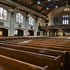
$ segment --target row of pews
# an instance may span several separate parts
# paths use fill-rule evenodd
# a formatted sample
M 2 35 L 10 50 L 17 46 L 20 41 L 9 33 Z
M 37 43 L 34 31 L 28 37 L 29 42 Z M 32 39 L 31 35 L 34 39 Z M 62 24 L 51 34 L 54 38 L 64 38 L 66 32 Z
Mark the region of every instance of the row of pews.
M 1 42 L 0 45 L 0 65 L 2 66 L 3 70 L 6 70 L 6 69 L 3 68 L 9 68 L 7 70 L 70 70 L 66 68 L 68 68 L 68 63 L 67 64 L 66 61 L 68 62 L 69 61 L 69 57 L 68 59 L 69 55 L 69 50 L 65 49 L 66 50 L 59 48 L 59 50 L 58 50 L 57 46 L 55 50 L 55 46 L 53 49 L 53 46 L 49 47 L 46 45 L 47 46 L 42 46 L 39 44 L 40 45 L 36 45 L 35 46 L 36 42 L 33 43 L 31 40 L 32 44 L 33 45 L 27 45 L 23 44 L 23 45 L 14 44 L 11 42 L 12 43 L 7 43 Z M 10 40 L 6 41 L 9 42 L 9 41 Z M 17 40 L 18 42 L 18 39 Z M 40 40 L 41 42 L 41 39 Z
M 48 37 L 44 36 L 7 36 L 5 37 L 0 37 L 0 41 L 10 40 L 14 40 L 27 39 L 43 39 Z
M 56 38 L 58 39 L 48 39 L 44 41 L 40 40 L 36 40 L 35 42 L 35 40 L 26 44 L 21 44 L 23 45 L 28 46 L 32 47 L 30 46 L 36 47 L 48 49 L 51 50 L 49 49 L 60 51 L 65 51 L 64 62 L 64 70 L 70 70 L 70 39 L 60 39 Z
M 38 40 L 34 40 L 30 42 L 25 44 L 21 44 L 21 45 L 32 46 L 50 46 L 48 47 L 53 46 L 53 47 L 56 46 L 61 46 L 61 47 L 65 45 L 65 46 L 69 47 L 70 43 L 70 39 L 47 39 L 41 40 L 43 39 L 40 40 L 39 38 Z
M 59 70 L 61 68 L 60 65 L 61 60 L 62 56 L 61 54 L 59 55 L 53 56 L 55 55 L 50 54 L 50 55 L 46 55 L 46 52 L 45 54 L 43 53 L 44 54 L 33 52 L 28 51 L 22 50 L 24 51 L 20 50 L 16 49 L 18 50 L 9 48 L 1 47 L 0 48 L 0 54 L 5 55 L 5 56 L 13 58 L 19 60 L 23 62 L 29 63 L 33 65 L 34 65 L 44 68 L 49 67 L 49 70 L 54 69 L 55 70 Z M 49 54 L 49 52 L 47 53 Z M 45 70 L 47 70 L 46 68 Z M 58 53 L 57 52 L 57 54 L 58 54 Z M 24 67 L 23 68 L 24 70 Z M 29 69 L 28 68 L 28 70 L 29 70 Z
M 38 49 L 36 48 L 36 49 L 34 48 L 19 47 L 17 48 L 17 46 L 15 46 L 13 47 L 14 49 L 9 49 L 12 48 L 12 45 L 11 46 L 9 45 L 9 47 L 8 48 L 6 48 L 2 46 L 2 47 L 0 47 L 0 54 L 13 58 L 20 60 L 20 61 L 24 61 L 24 62 L 30 63 L 30 64 L 36 65 L 41 67 L 45 67 L 45 68 L 49 66 L 49 69 L 47 69 L 47 70 L 52 70 L 53 68 L 54 70 L 60 70 L 61 69 L 61 66 L 60 66 L 61 62 L 63 62 L 63 60 L 64 58 L 62 57 L 64 53 L 60 51 L 60 52 L 55 51 L 54 49 L 53 51 L 45 50 L 46 49 L 42 50 L 42 49 Z M 54 55 L 54 52 L 56 52 L 56 55 Z M 11 50 L 14 50 L 14 51 L 11 51 Z M 18 50 L 19 48 L 20 50 Z M 21 50 L 23 50 L 22 52 Z M 28 53 L 27 51 L 29 51 Z M 45 52 L 43 53 L 43 51 Z M 23 68 L 24 69 L 24 67 Z M 28 70 L 30 70 L 28 69 Z M 7 46 L 7 45 L 6 45 Z M 21 49 L 20 48 L 21 48 Z M 17 50 L 16 50 L 17 49 Z M 11 54 L 11 55 L 10 55 Z M 47 66 L 46 66 L 47 65 Z M 45 69 L 46 70 L 46 69 Z

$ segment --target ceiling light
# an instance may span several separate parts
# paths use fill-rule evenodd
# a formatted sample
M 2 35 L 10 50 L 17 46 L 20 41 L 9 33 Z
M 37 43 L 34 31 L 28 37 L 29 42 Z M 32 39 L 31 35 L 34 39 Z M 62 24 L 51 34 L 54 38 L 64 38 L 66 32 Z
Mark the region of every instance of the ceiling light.
M 48 0 L 49 3 L 51 0 Z
M 46 9 L 48 10 L 50 8 L 47 7 Z
M 56 8 L 58 8 L 57 4 L 55 7 Z
M 40 4 L 42 2 L 38 1 L 37 4 Z

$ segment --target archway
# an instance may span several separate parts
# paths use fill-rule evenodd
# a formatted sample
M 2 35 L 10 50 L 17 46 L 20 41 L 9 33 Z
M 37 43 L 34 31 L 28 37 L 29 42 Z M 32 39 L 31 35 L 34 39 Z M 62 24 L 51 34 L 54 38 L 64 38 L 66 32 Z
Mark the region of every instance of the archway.
M 29 35 L 30 36 L 34 36 L 34 30 L 30 30 L 28 31 Z
M 0 36 L 8 36 L 8 30 L 4 28 L 0 28 Z
M 23 30 L 17 29 L 16 29 L 14 34 L 16 35 L 14 36 L 23 36 Z
M 37 34 L 37 36 L 40 36 L 40 31 L 38 31 Z

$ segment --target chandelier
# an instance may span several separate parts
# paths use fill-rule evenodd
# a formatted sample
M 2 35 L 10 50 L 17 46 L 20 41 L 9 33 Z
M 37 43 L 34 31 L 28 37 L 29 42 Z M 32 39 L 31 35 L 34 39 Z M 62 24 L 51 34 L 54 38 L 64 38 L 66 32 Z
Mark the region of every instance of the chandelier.
M 64 11 L 69 12 L 70 10 L 70 8 L 68 4 L 68 1 L 66 1 L 66 8 L 65 6 Z

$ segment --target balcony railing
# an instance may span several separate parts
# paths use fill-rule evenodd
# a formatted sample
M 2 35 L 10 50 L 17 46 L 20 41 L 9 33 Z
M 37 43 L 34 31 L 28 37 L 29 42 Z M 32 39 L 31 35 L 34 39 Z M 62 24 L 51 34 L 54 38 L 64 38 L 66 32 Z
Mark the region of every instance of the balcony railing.
M 46 30 L 46 26 L 38 26 L 38 30 L 46 31 L 44 30 Z
M 48 29 L 60 29 L 58 28 L 65 29 L 70 29 L 70 25 L 53 25 L 45 27 Z

